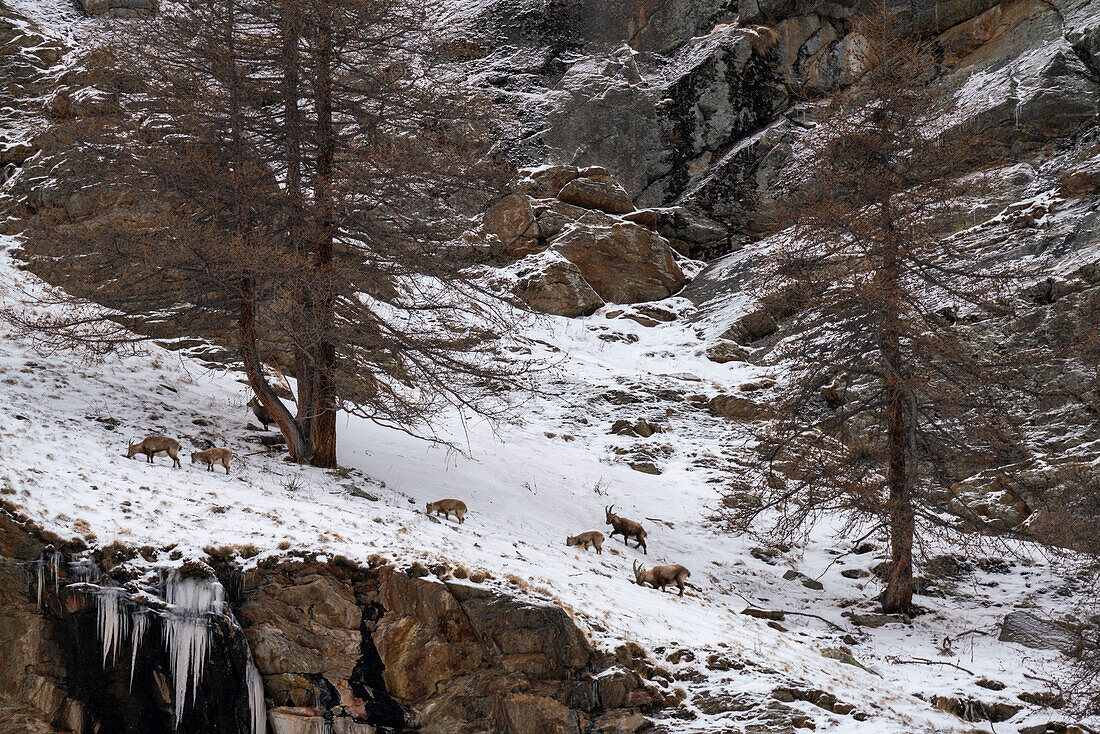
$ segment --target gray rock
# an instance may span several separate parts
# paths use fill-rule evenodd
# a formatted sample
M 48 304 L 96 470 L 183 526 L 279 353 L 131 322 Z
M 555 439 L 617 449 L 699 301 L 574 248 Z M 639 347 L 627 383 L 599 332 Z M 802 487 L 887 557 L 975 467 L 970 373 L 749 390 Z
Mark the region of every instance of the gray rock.
M 1055 620 L 1045 619 L 1030 611 L 1014 610 L 1007 615 L 1002 623 L 999 641 L 1020 644 L 1033 649 L 1056 649 L 1070 655 L 1080 649 L 1081 636 L 1077 629 L 1069 624 Z
M 844 615 L 849 617 L 853 624 L 864 627 L 875 628 L 881 627 L 889 623 L 893 623 L 910 624 L 911 621 L 907 615 L 895 614 L 869 613 L 851 613 Z

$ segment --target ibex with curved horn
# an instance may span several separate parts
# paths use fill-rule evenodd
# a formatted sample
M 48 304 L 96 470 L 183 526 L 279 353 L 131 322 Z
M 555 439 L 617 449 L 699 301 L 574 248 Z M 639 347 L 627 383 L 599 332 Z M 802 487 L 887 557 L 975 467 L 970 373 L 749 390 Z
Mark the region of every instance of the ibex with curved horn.
M 609 535 L 613 536 L 617 534 L 623 535 L 624 545 L 628 545 L 628 538 L 632 538 L 636 540 L 638 547 L 642 548 L 643 553 L 647 554 L 647 548 L 645 539 L 647 534 L 645 530 L 640 523 L 619 516 L 613 513 L 613 505 L 609 506 L 605 506 L 606 523 L 612 525 L 613 529 Z
M 641 585 L 649 584 L 655 588 L 660 588 L 663 593 L 666 586 L 676 585 L 679 590 L 678 596 L 683 596 L 686 580 L 690 575 L 690 571 L 685 567 L 678 564 L 655 566 L 650 569 L 646 570 L 635 560 L 633 567 L 636 584 Z

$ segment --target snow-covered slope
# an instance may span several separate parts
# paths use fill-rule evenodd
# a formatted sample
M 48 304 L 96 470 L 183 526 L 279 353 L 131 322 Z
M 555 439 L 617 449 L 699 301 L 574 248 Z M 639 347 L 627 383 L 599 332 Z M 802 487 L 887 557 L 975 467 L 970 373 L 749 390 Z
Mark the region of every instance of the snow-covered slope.
M 530 328 L 528 347 L 560 363 L 547 385 L 552 394 L 527 400 L 516 423 L 494 426 L 449 415 L 441 428 L 461 452 L 442 447 L 356 418 L 341 421 L 340 471 L 298 467 L 263 449 L 244 403 L 248 396 L 236 373 L 215 371 L 159 346 L 96 363 L 70 353 L 41 353 L 33 340 L 2 326 L 0 427 L 0 493 L 47 529 L 66 537 L 81 535 L 101 546 L 116 540 L 135 546 L 174 547 L 185 557 L 200 557 L 207 546 L 254 545 L 261 553 L 245 563 L 256 563 L 290 548 L 360 560 L 379 553 L 403 565 L 420 558 L 489 571 L 488 583 L 562 603 L 601 646 L 629 639 L 641 643 L 690 696 L 671 732 L 712 731 L 766 715 L 763 706 L 714 705 L 715 697 L 766 697 L 779 686 L 826 690 L 862 715 L 839 715 L 805 702 L 790 703 L 817 721 L 818 732 L 963 732 L 973 727 L 928 703 L 936 695 L 1022 704 L 1016 694 L 1041 691 L 1059 663 L 1060 654 L 996 642 L 998 622 L 1016 605 L 1049 609 L 1048 596 L 1071 593 L 1059 577 L 1061 567 L 1024 548 L 1007 564 L 992 563 L 940 586 L 944 597 L 920 596 L 921 617 L 876 628 L 855 627 L 843 611 L 872 611 L 876 577 L 846 578 L 840 571 L 870 568 L 882 560 L 882 551 L 842 555 L 852 547 L 820 529 L 803 546 L 773 557 L 759 551 L 751 539 L 723 533 L 711 519 L 748 435 L 744 426 L 713 417 L 699 400 L 759 378 L 745 363 L 716 364 L 706 360 L 697 325 L 682 319 L 650 328 L 600 312 L 585 320 L 548 319 Z M 605 527 L 603 509 L 607 504 L 648 527 L 649 554 L 608 539 L 601 556 L 564 546 L 565 536 Z M 682 598 L 632 584 L 631 564 L 682 563 L 692 570 L 691 587 Z M 125 458 L 126 444 L 152 432 L 175 436 L 184 444 L 183 468 Z M 18 307 L 43 284 L 13 266 L 9 237 L 0 264 L 4 307 Z M 190 464 L 188 454 L 208 441 L 231 448 L 237 456 L 229 476 Z M 445 497 L 461 498 L 471 509 L 462 525 L 427 517 L 423 503 Z M 613 420 L 649 419 L 665 429 L 646 439 L 609 434 Z M 819 615 L 833 623 L 791 615 L 780 625 L 739 613 L 750 603 L 759 608 Z M 641 451 L 662 470 L 659 476 L 636 471 L 624 463 Z M 822 581 L 818 592 L 782 577 L 789 568 Z M 1007 684 L 999 693 L 974 686 L 984 676 Z M 1051 711 L 1035 711 L 1028 720 L 1048 721 Z M 953 653 L 941 654 L 944 637 L 953 638 Z M 686 312 L 691 304 L 673 300 L 673 307 Z

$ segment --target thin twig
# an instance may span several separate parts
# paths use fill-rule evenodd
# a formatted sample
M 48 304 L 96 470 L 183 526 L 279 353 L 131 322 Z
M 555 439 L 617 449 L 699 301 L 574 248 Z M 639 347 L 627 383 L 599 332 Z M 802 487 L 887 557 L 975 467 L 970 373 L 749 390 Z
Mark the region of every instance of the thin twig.
M 817 619 L 825 623 L 832 628 L 841 632 L 847 633 L 848 631 L 843 627 L 822 616 L 810 613 L 784 610 L 785 609 L 768 610 L 757 607 L 750 602 L 750 608 L 757 611 L 787 615 L 808 617 Z
M 970 675 L 975 675 L 972 671 L 953 663 L 945 661 L 938 661 L 921 658 L 903 659 L 896 657 L 888 657 L 887 661 L 897 664 L 913 664 L 936 665 L 945 665 L 957 669 Z

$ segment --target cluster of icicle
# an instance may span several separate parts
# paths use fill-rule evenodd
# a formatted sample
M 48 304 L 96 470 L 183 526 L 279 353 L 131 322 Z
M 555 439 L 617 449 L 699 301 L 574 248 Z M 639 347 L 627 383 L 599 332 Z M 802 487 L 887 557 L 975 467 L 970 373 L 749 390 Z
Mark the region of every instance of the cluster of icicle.
M 196 701 L 197 691 L 211 637 L 210 617 L 223 615 L 224 591 L 222 585 L 214 579 L 181 578 L 178 571 L 173 570 L 167 582 L 165 598 L 171 607 L 164 620 L 164 640 L 168 652 L 175 689 L 174 695 L 175 719 L 177 727 L 182 716 L 189 682 L 192 702 Z
M 72 575 L 80 586 L 94 595 L 97 609 L 97 627 L 102 646 L 103 665 L 114 667 L 128 637 L 130 648 L 130 688 L 132 688 L 138 653 L 153 614 L 162 618 L 164 640 L 174 685 L 174 707 L 175 727 L 181 722 L 189 691 L 193 706 L 197 701 L 197 694 L 212 636 L 212 620 L 227 614 L 232 625 L 240 628 L 224 601 L 224 588 L 216 579 L 184 577 L 175 568 L 161 578 L 161 590 L 168 609 L 155 611 L 136 603 L 122 587 L 94 585 L 100 573 L 90 560 L 85 559 L 70 564 Z M 246 687 L 248 692 L 252 734 L 266 734 L 266 713 L 262 680 L 249 649 L 246 666 Z M 56 588 L 61 554 L 55 553 L 37 562 L 38 599 L 41 606 L 46 567 L 52 571 Z

